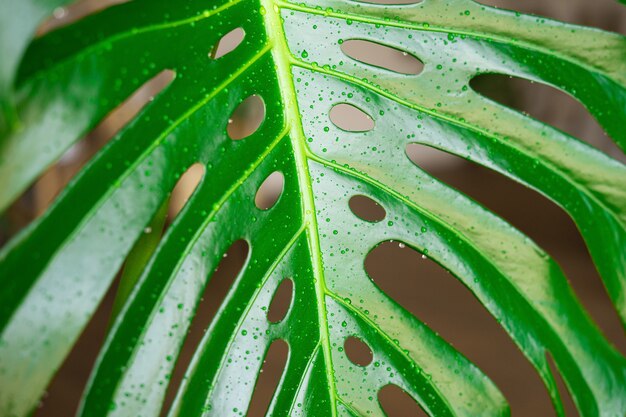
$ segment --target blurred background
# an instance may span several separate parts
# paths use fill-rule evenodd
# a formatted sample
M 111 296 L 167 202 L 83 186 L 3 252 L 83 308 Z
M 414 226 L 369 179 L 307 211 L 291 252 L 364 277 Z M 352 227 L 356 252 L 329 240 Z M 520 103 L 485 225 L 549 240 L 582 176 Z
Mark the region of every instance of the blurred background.
M 554 416 L 548 396 L 539 378 L 520 352 L 494 320 L 463 285 L 440 267 L 411 249 L 388 241 L 375 249 L 368 257 L 365 264 L 368 273 L 385 292 L 435 330 L 481 368 L 497 384 L 509 401 L 514 417 Z M 488 170 L 456 157 L 422 146 L 409 147 L 410 159 L 434 176 L 460 190 L 503 217 L 537 242 L 562 266 L 576 293 L 600 328 L 622 353 L 626 353 L 626 338 L 576 227 L 561 209 L 537 193 Z M 99 126 L 73 147 L 26 192 L 0 220 L 0 246 L 47 209 L 59 191 L 94 154 L 159 91 L 173 78 L 171 72 L 165 71 L 145 85 L 101 122 Z M 622 161 L 626 159 L 582 106 L 571 97 L 552 88 L 508 77 L 484 76 L 472 83 L 474 88 L 497 101 L 524 112 L 588 142 Z M 66 362 L 50 386 L 35 416 L 67 416 L 73 414 L 106 331 L 116 289 L 117 280 Z M 626 34 L 626 8 L 613 0 L 489 0 L 482 3 Z M 233 244 L 208 287 L 176 368 L 168 394 L 169 403 L 194 350 L 234 277 L 242 267 L 248 251 L 247 243 L 239 241 Z M 286 346 L 274 345 L 269 355 L 248 416 L 263 416 L 279 377 L 287 350 Z M 54 15 L 41 26 L 39 35 L 121 0 L 84 0 L 69 7 L 55 10 Z M 409 73 L 416 63 L 401 54 L 378 50 L 366 44 L 354 43 L 344 51 L 371 62 L 386 62 Z M 244 136 L 264 119 L 263 109 L 258 100 L 250 100 L 233 115 L 229 130 L 231 137 Z M 425 415 L 412 401 L 400 392 L 384 389 L 378 397 L 389 416 L 412 416 Z M 188 171 L 175 188 L 169 210 L 168 223 L 174 218 L 196 186 L 203 172 L 199 164 Z M 258 206 L 270 205 L 282 187 L 281 178 L 271 178 L 256 197 Z M 211 52 L 216 57 L 225 54 L 236 46 L 243 36 L 241 31 L 233 30 Z M 356 126 L 369 123 L 347 108 L 331 114 L 335 123 Z M 355 343 L 345 347 L 356 359 L 367 362 L 370 352 Z M 567 417 L 578 415 L 562 382 L 559 388 L 566 399 Z M 377 208 L 356 201 L 357 209 L 374 215 Z M 277 296 L 277 309 L 284 307 L 290 300 L 287 293 Z M 366 0 L 371 3 L 412 3 L 416 0 Z

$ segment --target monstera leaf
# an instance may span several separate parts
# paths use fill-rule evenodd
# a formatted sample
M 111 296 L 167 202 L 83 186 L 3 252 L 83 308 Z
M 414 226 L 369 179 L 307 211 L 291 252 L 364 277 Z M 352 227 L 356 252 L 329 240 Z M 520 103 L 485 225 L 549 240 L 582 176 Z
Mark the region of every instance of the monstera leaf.
M 622 149 L 626 148 L 626 39 L 620 35 L 492 8 L 467 0 L 426 0 L 397 6 L 352 0 L 227 0 L 195 1 L 139 0 L 117 5 L 30 41 L 40 20 L 61 4 L 60 0 L 4 0 L 0 6 L 0 99 L 3 109 L 0 157 L 0 208 L 4 209 L 67 149 L 145 82 L 169 68 L 176 76 L 70 183 L 49 210 L 0 252 L 0 415 L 28 416 L 92 315 L 133 247 L 161 211 L 179 177 L 196 162 L 206 169 L 197 189 L 159 243 L 115 317 L 83 397 L 80 416 L 159 416 L 168 382 L 203 290 L 227 248 L 240 238 L 251 245 L 246 262 L 200 344 L 168 416 L 224 416 L 245 414 L 268 347 L 274 340 L 284 340 L 290 349 L 287 364 L 267 414 L 277 416 L 383 416 L 376 394 L 389 383 L 403 389 L 431 416 L 509 416 L 509 407 L 496 386 L 462 354 L 382 292 L 364 271 L 364 258 L 379 242 L 400 241 L 441 264 L 466 286 L 503 327 L 544 381 L 559 416 L 565 415 L 548 358 L 552 358 L 582 416 L 623 416 L 626 412 L 626 359 L 605 339 L 573 293 L 559 266 L 537 245 L 500 218 L 410 162 L 405 147 L 414 142 L 466 158 L 533 188 L 561 206 L 578 226 L 622 321 L 626 318 L 626 167 L 598 150 L 554 128 L 485 98 L 468 85 L 480 73 L 504 74 L 551 85 L 579 99 Z M 379 43 L 410 55 L 425 64 L 420 74 L 403 74 L 346 56 L 341 45 L 351 39 Z M 226 128 L 235 109 L 251 95 L 263 99 L 266 117 L 256 132 L 241 140 L 231 140 Z M 338 104 L 351 105 L 370 116 L 374 125 L 369 131 L 350 131 L 333 125 L 328 113 Z M 255 205 L 255 193 L 267 177 L 278 170 L 284 177 L 283 191 L 276 205 L 264 211 Z M 266 317 L 274 292 L 285 278 L 293 281 L 293 300 L 285 317 L 275 324 Z M 385 212 L 383 220 L 362 219 L 351 210 L 349 200 L 358 194 L 377 202 Z M 348 337 L 356 337 L 374 352 L 371 365 L 353 364 L 342 348 Z M 210 53 L 222 37 L 235 28 L 242 28 L 246 37 L 234 51 L 215 59 Z

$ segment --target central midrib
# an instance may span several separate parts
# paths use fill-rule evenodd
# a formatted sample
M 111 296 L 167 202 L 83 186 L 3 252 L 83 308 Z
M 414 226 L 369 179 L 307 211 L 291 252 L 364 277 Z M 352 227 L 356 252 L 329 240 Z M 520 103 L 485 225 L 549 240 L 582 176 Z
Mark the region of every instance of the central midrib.
M 261 8 L 261 13 L 264 17 L 265 28 L 270 43 L 272 56 L 275 63 L 280 92 L 283 103 L 285 122 L 288 128 L 293 150 L 302 204 L 302 214 L 305 225 L 315 280 L 314 285 L 316 297 L 320 335 L 320 343 L 323 350 L 327 380 L 331 402 L 332 417 L 337 417 L 337 393 L 332 368 L 332 361 L 325 298 L 327 292 L 324 275 L 312 186 L 308 165 L 306 146 L 306 137 L 303 131 L 291 69 L 292 58 L 288 46 L 280 15 L 280 8 L 275 0 L 260 0 Z

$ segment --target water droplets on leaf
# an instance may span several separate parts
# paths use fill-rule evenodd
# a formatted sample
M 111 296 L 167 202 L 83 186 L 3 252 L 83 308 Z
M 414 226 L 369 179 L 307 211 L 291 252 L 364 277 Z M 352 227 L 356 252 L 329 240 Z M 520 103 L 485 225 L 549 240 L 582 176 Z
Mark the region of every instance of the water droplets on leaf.
M 580 101 L 575 98 L 572 92 L 544 83 L 525 78 L 495 73 L 483 73 L 472 78 L 469 85 L 476 93 L 500 104 L 518 111 L 525 115 L 557 128 L 575 137 L 581 139 L 605 153 L 621 161 L 626 163 L 626 156 L 616 143 L 610 139 L 598 121 L 594 118 Z M 557 112 L 552 109 L 561 107 L 563 111 Z
M 179 387 L 191 360 L 192 354 L 196 351 L 201 340 L 212 323 L 217 311 L 223 303 L 237 278 L 245 268 L 250 254 L 250 245 L 244 239 L 239 239 L 230 245 L 221 257 L 219 263 L 207 284 L 196 308 L 183 345 L 177 358 L 176 363 L 171 372 L 164 403 L 162 410 L 168 411 L 175 394 Z M 178 303 L 174 308 L 178 309 Z

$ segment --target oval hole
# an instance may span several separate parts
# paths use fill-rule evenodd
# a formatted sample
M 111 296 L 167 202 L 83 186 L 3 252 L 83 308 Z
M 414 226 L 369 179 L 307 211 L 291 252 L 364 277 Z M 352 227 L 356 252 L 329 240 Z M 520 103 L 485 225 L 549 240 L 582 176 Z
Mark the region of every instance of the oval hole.
M 223 36 L 213 48 L 209 54 L 210 58 L 214 59 L 218 59 L 234 50 L 242 43 L 245 36 L 245 31 L 240 27 L 232 30 Z
M 204 175 L 205 171 L 205 166 L 200 163 L 195 163 L 187 169 L 178 181 L 172 192 L 169 205 L 168 214 L 168 223 L 172 222 L 186 204 L 189 199 L 197 187 Z
M 341 49 L 344 54 L 353 59 L 360 62 L 380 68 L 386 69 L 397 73 L 409 75 L 416 75 L 422 72 L 424 65 L 421 60 L 409 53 L 395 48 L 371 41 L 359 39 L 353 39 L 342 42 Z
M 350 104 L 345 103 L 341 103 L 334 106 L 330 111 L 329 115 L 332 122 L 338 127 L 343 130 L 353 132 L 366 132 L 371 130 L 374 128 L 375 124 L 372 118 L 362 110 Z
M 397 385 L 390 384 L 382 387 L 378 394 L 378 400 L 385 413 L 389 417 L 429 417 L 420 406 L 415 399 Z
M 597 121 L 579 101 L 569 94 L 549 85 L 503 74 L 482 74 L 473 78 L 470 82 L 470 86 L 478 93 L 498 103 L 516 110 L 554 127 L 575 137 L 579 138 L 616 159 L 626 162 L 626 156 L 619 148 L 605 133 L 603 129 Z
M 280 284 L 277 289 L 269 306 L 267 317 L 270 322 L 277 323 L 283 320 L 290 308 L 293 295 L 293 280 L 286 278 Z
M 246 417 L 262 417 L 266 415 L 284 371 L 289 351 L 288 344 L 283 340 L 279 339 L 272 342 L 264 360 L 264 362 L 255 386 Z
M 363 195 L 355 195 L 349 201 L 349 206 L 352 212 L 358 217 L 363 220 L 371 222 L 378 222 L 383 220 L 386 215 L 386 211 L 382 206 L 372 199 Z
M 256 193 L 255 200 L 255 205 L 262 210 L 268 210 L 274 206 L 282 194 L 284 187 L 284 175 L 280 172 L 276 171 L 269 175 L 263 182 Z
M 373 354 L 371 350 L 368 345 L 359 338 L 354 336 L 351 336 L 346 339 L 344 343 L 344 347 L 346 355 L 350 361 L 356 365 L 365 367 L 371 363 L 373 359 Z
M 230 138 L 234 140 L 241 140 L 251 135 L 256 132 L 262 123 L 265 117 L 265 106 L 261 97 L 257 95 L 252 95 L 244 100 L 236 109 L 228 121 L 227 132 Z
M 164 417 L 167 415 L 194 354 L 217 312 L 224 301 L 237 277 L 245 268 L 250 250 L 249 244 L 245 240 L 241 239 L 234 242 L 224 254 L 222 258 L 205 287 L 203 294 L 197 306 L 186 337 L 178 357 L 169 382 L 160 416 Z

